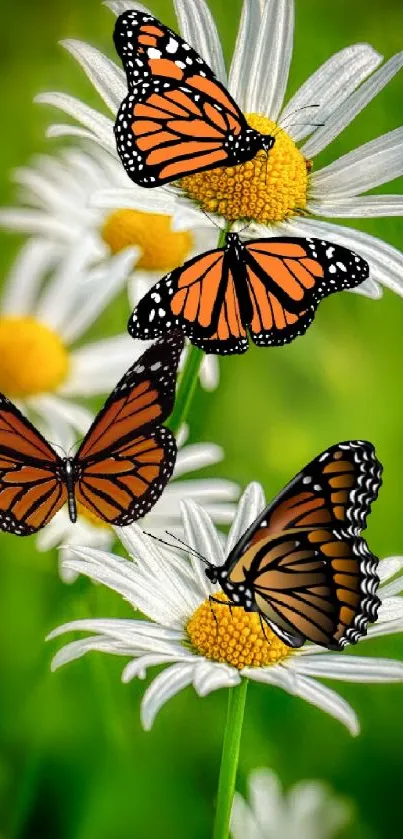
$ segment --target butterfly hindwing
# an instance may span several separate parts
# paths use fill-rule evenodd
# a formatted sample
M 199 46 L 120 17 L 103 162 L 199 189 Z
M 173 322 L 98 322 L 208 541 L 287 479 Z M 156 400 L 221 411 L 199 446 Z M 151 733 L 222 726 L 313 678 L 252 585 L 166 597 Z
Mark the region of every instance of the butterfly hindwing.
M 154 17 L 136 10 L 132 10 L 119 15 L 114 34 L 115 45 L 126 72 L 129 91 L 119 110 L 115 125 L 115 133 L 118 151 L 128 176 L 142 187 L 154 187 L 192 173 L 225 165 L 233 165 L 252 158 L 259 147 L 259 141 L 230 95 L 200 56 L 178 35 Z
M 367 516 L 380 488 L 382 467 L 377 459 L 372 444 L 364 441 L 347 441 L 331 447 L 308 464 L 265 509 L 236 544 L 217 577 L 230 599 L 236 597 L 241 604 L 249 597 L 249 608 L 255 608 L 277 634 L 290 646 L 300 646 L 307 639 L 330 648 L 340 648 L 347 643 L 355 643 L 366 633 L 368 622 L 376 619 L 380 601 L 376 594 L 379 581 L 376 571 L 378 561 L 370 552 L 360 532 L 366 527 Z
M 174 401 L 176 374 L 184 339 L 179 331 L 173 331 L 165 338 L 158 341 L 145 352 L 120 381 L 93 423 L 73 461 L 76 479 L 76 496 L 91 512 L 110 523 L 123 526 L 131 523 L 146 514 L 158 500 L 172 474 L 176 458 L 176 444 L 172 433 L 161 425 L 172 411 Z
M 67 500 L 67 491 L 62 479 L 62 461 L 54 450 L 40 433 L 5 396 L 0 395 L 0 528 L 4 531 L 23 536 L 32 534 L 45 525 Z

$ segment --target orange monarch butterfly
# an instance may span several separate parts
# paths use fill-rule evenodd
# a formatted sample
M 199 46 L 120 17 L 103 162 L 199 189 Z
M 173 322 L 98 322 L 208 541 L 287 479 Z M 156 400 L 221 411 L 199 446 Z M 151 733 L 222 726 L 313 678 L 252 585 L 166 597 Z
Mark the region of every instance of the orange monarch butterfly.
M 60 457 L 49 443 L 5 396 L 0 395 L 0 529 L 21 536 L 30 535 L 45 525 L 67 501 L 71 522 L 77 519 L 77 502 L 108 524 L 122 526 L 130 524 L 147 513 L 158 500 L 173 472 L 177 452 L 175 440 L 171 432 L 161 424 L 171 413 L 174 402 L 176 372 L 183 345 L 181 332 L 172 332 L 166 339 L 156 342 L 131 367 L 118 384 L 95 419 L 74 457 Z
M 369 264 L 350 250 L 318 239 L 276 238 L 253 240 L 243 244 L 236 232 L 227 233 L 225 247 L 207 252 L 190 260 L 164 277 L 143 297 L 129 320 L 128 329 L 132 336 L 146 339 L 163 335 L 169 328 L 180 327 L 193 343 L 207 353 L 228 354 L 245 352 L 248 347 L 247 328 L 254 343 L 260 346 L 275 346 L 288 343 L 304 333 L 313 320 L 316 309 L 321 299 L 337 291 L 357 286 L 369 276 Z
M 221 166 L 233 166 L 251 160 L 260 149 L 269 152 L 275 141 L 273 136 L 262 134 L 248 126 L 245 118 L 233 99 L 208 66 L 192 48 L 175 33 L 151 15 L 134 10 L 123 13 L 117 20 L 114 33 L 115 47 L 121 59 L 127 76 L 128 94 L 120 107 L 115 124 L 115 134 L 118 152 L 126 172 L 133 181 L 143 187 L 155 187 L 192 173 Z
M 281 640 L 291 647 L 300 647 L 307 640 L 330 649 L 341 649 L 348 643 L 355 644 L 366 634 L 368 622 L 377 620 L 380 601 L 376 594 L 379 583 L 377 572 L 378 560 L 370 552 L 360 532 L 366 527 L 366 519 L 381 484 L 382 465 L 378 462 L 371 442 L 349 441 L 332 446 L 307 465 L 266 508 L 235 545 L 222 567 L 210 565 L 204 571 L 211 582 L 220 584 L 232 607 L 241 606 L 247 611 L 258 611 L 261 621 L 266 623 Z

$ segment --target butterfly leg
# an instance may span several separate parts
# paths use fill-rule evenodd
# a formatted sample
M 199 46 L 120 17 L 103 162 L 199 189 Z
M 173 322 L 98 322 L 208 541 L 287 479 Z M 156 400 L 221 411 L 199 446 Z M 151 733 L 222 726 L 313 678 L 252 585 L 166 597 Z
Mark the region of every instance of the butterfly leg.
M 263 619 L 261 614 L 259 612 L 259 618 L 262 631 L 268 645 L 269 645 L 270 647 L 271 643 L 266 633 L 265 627 L 265 623 Z

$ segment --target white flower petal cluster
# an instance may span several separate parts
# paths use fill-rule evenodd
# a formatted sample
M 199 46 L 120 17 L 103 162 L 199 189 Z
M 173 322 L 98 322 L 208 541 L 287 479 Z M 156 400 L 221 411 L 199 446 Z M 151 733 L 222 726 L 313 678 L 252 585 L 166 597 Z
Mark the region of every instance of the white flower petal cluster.
M 261 114 L 278 123 L 298 145 L 306 159 L 312 161 L 342 132 L 393 78 L 403 66 L 403 51 L 386 61 L 369 44 L 355 44 L 336 53 L 309 77 L 285 105 L 284 100 L 293 48 L 294 16 L 294 0 L 245 0 L 229 75 L 227 80 L 221 44 L 213 18 L 204 0 L 174 0 L 179 28 L 184 38 L 199 52 L 229 89 L 244 112 Z M 293 235 L 325 238 L 357 251 L 370 264 L 370 278 L 354 291 L 376 298 L 381 296 L 383 286 L 403 295 L 403 254 L 395 248 L 371 235 L 324 220 L 336 218 L 362 218 L 403 215 L 403 199 L 401 195 L 371 195 L 368 191 L 393 180 L 403 174 L 403 127 L 376 138 L 310 175 L 308 202 L 304 216 L 295 214 L 291 219 L 267 228 L 252 224 L 248 229 L 248 238 L 254 235 Z M 80 136 L 92 140 L 117 160 L 113 126 L 116 113 L 126 93 L 126 80 L 121 68 L 93 47 L 83 42 L 68 40 L 63 44 L 81 65 L 111 113 L 111 118 L 104 115 L 72 96 L 57 92 L 39 94 L 36 101 L 55 107 L 77 121 L 78 125 L 56 124 L 49 129 L 49 136 Z M 154 212 L 169 213 L 179 225 L 198 224 L 207 224 L 205 216 L 186 200 L 183 193 L 172 185 L 146 190 L 131 183 L 126 187 L 109 190 L 104 188 L 93 197 L 98 206 L 131 206 Z M 149 11 L 138 3 L 113 0 L 105 3 L 116 15 L 133 8 Z

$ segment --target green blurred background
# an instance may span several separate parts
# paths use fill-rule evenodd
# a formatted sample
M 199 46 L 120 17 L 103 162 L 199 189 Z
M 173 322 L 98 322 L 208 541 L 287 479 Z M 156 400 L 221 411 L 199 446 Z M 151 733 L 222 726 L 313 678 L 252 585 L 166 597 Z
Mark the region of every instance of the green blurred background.
M 141 731 L 138 707 L 145 683 L 120 684 L 121 660 L 93 655 L 52 675 L 48 666 L 57 644 L 44 645 L 45 634 L 60 622 L 89 614 L 125 616 L 131 611 L 114 595 L 81 579 L 70 588 L 58 578 L 56 556 L 35 553 L 34 541 L 2 536 L 0 563 L 0 835 L 6 839 L 52 837 L 63 839 L 116 839 L 151 837 L 203 839 L 210 834 L 226 702 L 224 691 L 201 701 L 190 688 L 166 705 L 149 735 Z M 308 335 L 287 348 L 268 351 L 252 348 L 243 358 L 221 360 L 221 386 L 215 394 L 198 393 L 192 411 L 192 440 L 212 440 L 225 446 L 227 460 L 213 472 L 245 484 L 253 478 L 261 481 L 269 497 L 319 450 L 341 439 L 359 437 L 373 441 L 384 464 L 384 486 L 370 520 L 368 535 L 371 548 L 381 556 L 403 552 L 401 496 L 403 456 L 401 367 L 403 300 L 387 292 L 380 302 L 345 293 L 323 303 Z M 401 834 L 402 734 L 403 686 L 335 685 L 358 711 L 363 734 L 355 741 L 338 723 L 301 701 L 273 689 L 250 685 L 238 784 L 242 791 L 250 769 L 263 765 L 272 766 L 287 786 L 303 778 L 323 778 L 342 795 L 354 801 L 355 817 L 345 839 L 381 839 Z M 31 103 L 35 93 L 57 88 L 80 96 L 95 107 L 103 107 L 76 64 L 56 43 L 62 37 L 84 38 L 112 56 L 112 14 L 95 0 L 22 0 L 4 7 L 0 39 L 2 117 L 0 204 L 14 200 L 9 177 L 11 168 L 26 162 L 33 153 L 57 148 L 43 137 L 52 113 Z M 296 43 L 289 87 L 290 93 L 333 52 L 355 41 L 369 41 L 388 58 L 402 46 L 403 13 L 400 0 L 339 0 L 331 5 L 319 0 L 297 0 Z M 401 123 L 402 73 L 315 162 L 318 166 Z M 210 0 L 229 59 L 241 0 Z M 402 246 L 401 220 L 368 221 L 361 228 Z M 403 638 L 368 641 L 359 652 L 403 658 Z M 1 267 L 4 274 L 18 248 L 18 236 L 1 234 Z M 169 0 L 154 0 L 152 8 L 167 24 L 176 25 Z M 97 331 L 121 331 L 121 307 L 115 308 Z

